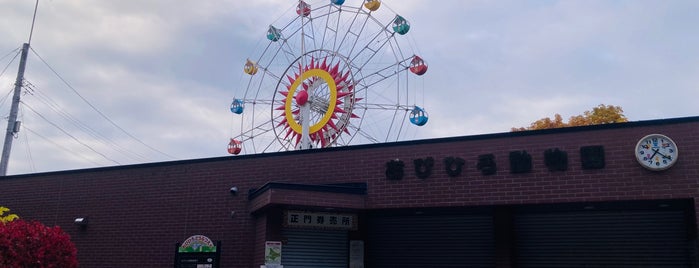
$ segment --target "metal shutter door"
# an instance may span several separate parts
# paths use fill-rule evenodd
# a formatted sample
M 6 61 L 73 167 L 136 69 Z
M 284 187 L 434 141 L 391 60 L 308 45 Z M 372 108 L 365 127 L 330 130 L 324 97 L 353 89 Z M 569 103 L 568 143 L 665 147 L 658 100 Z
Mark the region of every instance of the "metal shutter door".
M 290 228 L 283 230 L 283 236 L 287 239 L 287 243 L 282 246 L 282 265 L 286 268 L 309 268 L 313 267 L 324 268 L 344 268 L 348 267 L 348 237 L 346 231 L 334 231 L 307 229 L 294 229 Z
M 515 216 L 516 242 L 518 267 L 689 267 L 689 261 L 687 235 L 687 225 L 683 211 L 630 211 L 580 211 L 530 214 L 519 214 Z
M 366 262 L 370 268 L 396 267 L 409 268 L 444 267 L 494 267 L 494 241 L 492 215 L 419 215 L 397 216 L 382 216 L 378 215 L 369 219 L 366 246 L 367 255 Z

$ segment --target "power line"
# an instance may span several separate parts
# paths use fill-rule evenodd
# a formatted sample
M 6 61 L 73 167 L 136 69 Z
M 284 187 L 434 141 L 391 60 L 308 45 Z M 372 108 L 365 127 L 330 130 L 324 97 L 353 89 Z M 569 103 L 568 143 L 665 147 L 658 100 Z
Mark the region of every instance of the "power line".
M 37 97 L 36 99 L 40 101 L 50 108 L 53 112 L 61 117 L 103 144 L 136 161 L 147 161 L 146 157 L 128 149 L 111 140 L 104 135 L 70 114 L 60 107 L 60 105 L 53 101 L 50 97 L 45 94 L 34 85 L 27 80 L 25 88 L 30 95 Z
M 26 152 L 28 159 L 29 164 L 31 172 L 35 172 L 36 170 L 31 151 L 30 144 L 28 137 L 27 132 L 24 132 L 24 140 Z M 21 118 L 20 122 L 23 118 L 24 112 L 22 107 L 20 106 L 20 113 L 19 117 Z
M 122 164 L 115 160 L 108 157 L 102 153 L 96 150 L 90 146 L 76 138 L 76 137 L 69 133 L 59 126 L 47 119 L 46 117 L 39 113 L 30 106 L 23 102 L 22 103 L 22 104 L 47 122 L 71 138 L 75 141 L 106 159 L 118 165 Z
M 10 89 L 6 95 L 1 99 L 0 100 L 0 107 L 3 106 L 5 102 L 12 93 L 13 91 L 13 89 Z
M 7 64 L 0 74 L 0 77 L 3 77 L 2 76 L 9 67 L 16 59 L 19 55 L 20 53 L 19 49 L 16 49 L 6 55 L 1 59 L 0 60 L 4 59 L 6 57 L 11 54 L 11 53 L 16 51 L 16 53 L 12 60 Z M 5 103 L 5 102 L 13 92 L 14 91 L 11 87 L 10 89 L 6 95 L 1 99 L 0 100 L 0 107 L 2 107 Z
M 108 117 L 88 101 L 72 86 L 59 74 L 32 48 L 30 48 L 33 53 L 58 77 L 65 85 L 69 88 L 82 100 L 103 118 L 113 126 L 118 129 L 123 133 L 139 143 L 144 146 L 155 152 L 159 153 L 172 159 L 176 159 L 175 157 L 165 153 L 147 144 L 134 136 L 125 130 Z
M 11 53 L 16 51 L 15 55 L 12 60 L 8 63 L 0 73 L 0 78 L 4 74 L 9 67 L 19 55 L 20 53 L 19 49 L 15 49 L 14 51 L 10 52 Z M 0 58 L 0 60 L 1 60 L 10 55 L 10 54 L 5 55 L 7 56 L 3 56 L 3 58 Z
M 26 126 L 26 123 L 22 128 L 28 131 L 47 142 L 48 142 L 66 151 L 71 151 L 70 149 L 57 143 L 56 142 L 41 135 L 35 131 Z M 102 165 L 88 158 L 81 154 L 74 154 L 94 164 L 95 165 Z
M 0 61 L 4 59 L 13 53 L 19 54 L 19 52 L 20 48 L 16 48 L 10 51 L 5 55 L 2 57 L 0 57 Z M 15 57 L 16 59 L 16 56 Z

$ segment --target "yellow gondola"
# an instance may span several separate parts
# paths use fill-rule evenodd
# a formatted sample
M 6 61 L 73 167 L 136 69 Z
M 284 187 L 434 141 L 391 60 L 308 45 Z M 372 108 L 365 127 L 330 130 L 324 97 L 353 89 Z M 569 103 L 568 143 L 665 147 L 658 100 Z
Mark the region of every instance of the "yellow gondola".
M 244 66 L 244 71 L 245 73 L 250 75 L 254 75 L 257 73 L 258 69 L 258 68 L 254 62 L 249 59 L 247 59 L 246 63 Z
M 367 0 L 365 4 L 364 3 L 364 7 L 370 10 L 371 11 L 375 11 L 380 7 L 381 3 L 379 0 Z

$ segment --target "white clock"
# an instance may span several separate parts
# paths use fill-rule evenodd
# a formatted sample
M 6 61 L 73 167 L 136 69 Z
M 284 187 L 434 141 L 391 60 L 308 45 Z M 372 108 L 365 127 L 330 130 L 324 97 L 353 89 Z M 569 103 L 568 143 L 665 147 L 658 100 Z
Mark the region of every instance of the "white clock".
M 635 157 L 640 165 L 649 170 L 658 171 L 667 169 L 671 167 L 677 162 L 678 156 L 678 149 L 674 141 L 665 135 L 659 134 L 650 134 L 640 139 L 635 148 Z

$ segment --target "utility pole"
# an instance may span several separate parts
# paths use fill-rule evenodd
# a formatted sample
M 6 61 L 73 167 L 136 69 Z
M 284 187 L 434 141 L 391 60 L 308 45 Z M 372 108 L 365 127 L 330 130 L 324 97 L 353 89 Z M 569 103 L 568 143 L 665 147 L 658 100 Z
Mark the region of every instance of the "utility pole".
M 24 74 L 28 52 L 32 38 L 38 8 L 39 0 L 36 0 L 34 11 L 28 42 L 23 44 L 21 54 L 20 63 L 16 79 L 15 85 L 8 122 L 6 133 L 3 145 L 2 155 L 0 157 L 0 176 L 6 176 L 12 144 L 14 136 L 20 129 L 20 123 L 22 122 L 17 121 L 17 117 L 22 88 L 24 84 Z
M 16 80 L 8 122 L 0 163 L 0 176 L 6 176 L 9 159 L 14 135 L 19 131 L 20 123 L 17 119 L 19 105 L 21 93 L 24 81 L 24 75 L 29 47 L 29 43 L 24 43 L 22 48 L 20 62 Z

